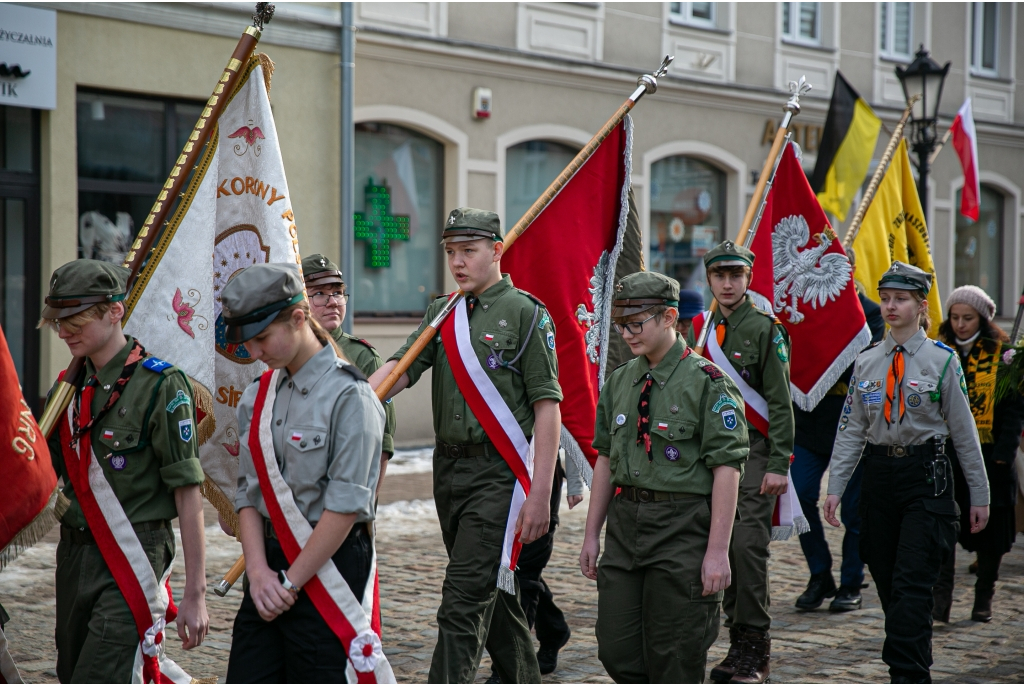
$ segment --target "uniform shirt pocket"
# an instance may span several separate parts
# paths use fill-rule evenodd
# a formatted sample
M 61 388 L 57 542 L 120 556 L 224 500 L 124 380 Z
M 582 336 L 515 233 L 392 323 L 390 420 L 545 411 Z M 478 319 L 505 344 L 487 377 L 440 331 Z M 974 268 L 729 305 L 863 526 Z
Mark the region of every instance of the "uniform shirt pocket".
M 696 421 L 684 415 L 677 414 L 671 415 L 653 415 L 650 422 L 650 432 L 652 439 L 652 457 L 672 463 L 689 464 L 693 462 L 694 450 L 685 443 L 694 437 L 696 430 Z
M 325 450 L 327 445 L 327 429 L 320 427 L 297 426 L 289 428 L 285 436 L 286 442 L 289 446 L 290 450 L 296 452 L 303 454 L 312 453 L 318 450 Z
M 519 344 L 519 338 L 518 333 L 502 331 L 484 331 L 478 338 L 485 346 L 493 350 L 514 350 L 518 348 Z
M 135 475 L 141 473 L 144 469 L 142 456 L 137 454 L 142 432 L 140 424 L 122 423 L 117 425 L 101 426 L 93 430 L 94 439 L 98 444 L 97 455 L 105 471 L 128 475 Z

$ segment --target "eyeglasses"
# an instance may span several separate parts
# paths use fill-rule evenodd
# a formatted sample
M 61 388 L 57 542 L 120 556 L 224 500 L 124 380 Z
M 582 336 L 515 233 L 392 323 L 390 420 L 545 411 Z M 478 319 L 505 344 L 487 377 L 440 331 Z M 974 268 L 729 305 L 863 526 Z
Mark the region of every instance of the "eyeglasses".
M 346 304 L 348 297 L 347 293 L 340 291 L 335 291 L 330 293 L 321 292 L 317 292 L 311 295 L 311 300 L 313 304 L 319 307 L 327 306 L 333 298 L 340 305 Z
M 613 324 L 613 328 L 621 335 L 626 331 L 633 335 L 638 335 L 642 333 L 644 324 L 649 321 L 657 317 L 659 315 L 655 314 L 642 321 L 619 324 L 617 323 Z

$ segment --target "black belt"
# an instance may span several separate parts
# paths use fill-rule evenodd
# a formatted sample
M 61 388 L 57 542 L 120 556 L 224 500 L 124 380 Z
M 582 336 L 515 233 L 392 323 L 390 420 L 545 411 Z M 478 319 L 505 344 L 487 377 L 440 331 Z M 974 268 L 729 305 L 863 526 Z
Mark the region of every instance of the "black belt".
M 273 527 L 272 522 L 269 518 L 264 518 L 264 534 L 266 538 L 278 540 L 278 537 Z M 366 524 L 357 522 L 353 526 L 347 538 L 357 537 L 366 532 Z M 317 524 L 313 522 L 312 526 L 314 529 Z
M 455 445 L 442 442 L 438 440 L 436 446 L 439 454 L 445 456 L 452 458 L 460 458 L 490 456 L 501 456 L 499 452 L 493 443 L 487 442 L 476 444 L 469 444 Z
M 703 495 L 699 495 L 688 493 L 669 492 L 638 488 L 630 486 L 621 488 L 620 496 L 631 501 L 645 503 L 677 500 L 704 497 Z
M 944 441 L 937 441 L 931 440 L 925 443 L 914 445 L 878 445 L 867 443 L 864 449 L 864 455 L 871 456 L 879 456 L 899 458 L 909 456 L 933 456 L 945 454 L 945 445 Z
M 79 545 L 97 545 L 93 532 L 88 528 L 76 528 L 61 522 L 60 535 L 60 540 Z M 166 529 L 171 530 L 171 523 L 167 520 L 158 520 L 131 524 L 135 533 L 141 533 Z

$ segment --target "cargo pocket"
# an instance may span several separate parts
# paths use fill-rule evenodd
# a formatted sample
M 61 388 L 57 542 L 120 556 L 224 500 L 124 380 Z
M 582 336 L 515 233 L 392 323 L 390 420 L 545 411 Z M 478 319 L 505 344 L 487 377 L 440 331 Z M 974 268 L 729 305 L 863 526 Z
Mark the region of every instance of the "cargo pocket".
M 720 591 L 706 596 L 703 595 L 703 582 L 690 582 L 690 602 L 711 603 L 717 603 L 722 601 L 724 597 L 724 591 Z
M 931 516 L 935 523 L 933 543 L 941 552 L 943 558 L 953 551 L 960 531 L 960 511 L 956 501 L 950 498 L 922 499 L 923 507 Z

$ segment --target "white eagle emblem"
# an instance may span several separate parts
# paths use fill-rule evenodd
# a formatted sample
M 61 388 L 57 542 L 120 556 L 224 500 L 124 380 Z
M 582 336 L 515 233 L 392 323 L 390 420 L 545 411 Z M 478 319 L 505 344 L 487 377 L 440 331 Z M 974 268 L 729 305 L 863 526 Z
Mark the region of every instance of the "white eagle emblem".
M 795 215 L 784 218 L 775 226 L 772 237 L 772 244 L 774 267 L 774 312 L 788 311 L 790 323 L 799 323 L 806 317 L 797 310 L 799 299 L 815 308 L 838 297 L 850 281 L 852 268 L 847 257 L 841 253 L 825 254 L 832 241 L 824 232 L 813 235 L 819 245 L 803 249 L 810 239 L 809 227 L 803 216 Z

